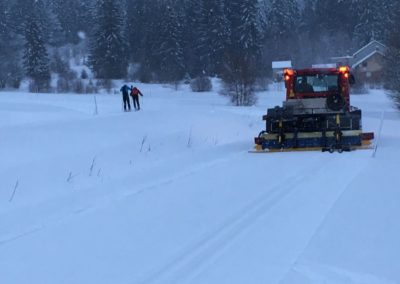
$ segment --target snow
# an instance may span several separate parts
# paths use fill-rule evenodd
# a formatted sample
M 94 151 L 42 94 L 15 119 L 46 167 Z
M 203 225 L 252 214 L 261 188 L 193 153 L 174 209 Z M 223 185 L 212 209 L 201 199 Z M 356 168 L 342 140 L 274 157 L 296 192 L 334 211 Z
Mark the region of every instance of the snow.
M 85 40 L 87 37 L 85 32 L 81 31 L 80 30 L 77 34 L 78 36 L 81 40 Z
M 335 68 L 338 66 L 334 63 L 327 63 L 325 64 L 314 64 L 313 63 L 312 68 Z
M 194 94 L 183 87 L 177 91 L 166 86 L 137 84 L 144 95 L 141 99 L 142 111 L 123 113 L 120 95 L 96 95 L 99 115 L 95 115 L 94 95 L 33 94 L 10 92 L 0 93 L 0 283 L 352 283 L 399 283 L 400 224 L 396 217 L 400 215 L 398 170 L 400 116 L 382 90 L 371 90 L 369 94 L 352 96 L 352 104 L 363 109 L 363 130 L 378 132 L 383 112 L 384 118 L 379 148 L 374 159 L 369 149 L 340 154 L 312 152 L 261 154 L 249 154 L 255 136 L 265 127 L 261 118 L 268 107 L 278 106 L 285 97 L 282 91 L 260 92 L 258 105 L 251 107 L 236 107 L 228 105 L 228 100 L 215 92 Z
M 273 61 L 272 64 L 272 69 L 278 69 L 291 68 L 292 66 L 292 65 L 291 61 Z

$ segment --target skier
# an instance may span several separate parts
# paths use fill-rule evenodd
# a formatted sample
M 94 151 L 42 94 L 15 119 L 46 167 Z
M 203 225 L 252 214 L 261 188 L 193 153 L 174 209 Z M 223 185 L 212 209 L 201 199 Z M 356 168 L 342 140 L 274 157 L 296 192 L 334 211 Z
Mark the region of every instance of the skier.
M 140 110 L 139 95 L 142 96 L 144 96 L 143 95 L 139 89 L 135 86 L 136 87 L 131 86 L 131 91 L 130 95 L 132 96 L 133 101 L 135 110 Z
M 131 109 L 129 96 L 129 92 L 131 89 L 126 84 L 122 86 L 120 90 L 122 92 L 123 98 L 124 107 L 124 111 L 127 111 L 127 105 L 128 107 L 128 111 L 132 110 Z

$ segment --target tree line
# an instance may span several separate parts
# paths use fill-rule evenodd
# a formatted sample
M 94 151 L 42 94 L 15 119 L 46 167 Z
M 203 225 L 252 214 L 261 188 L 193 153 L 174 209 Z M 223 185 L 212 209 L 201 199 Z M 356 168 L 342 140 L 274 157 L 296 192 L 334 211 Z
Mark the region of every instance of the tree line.
M 60 80 L 74 77 L 69 73 L 64 50 L 69 50 L 80 54 L 96 79 L 103 80 L 129 78 L 147 82 L 161 82 L 176 83 L 185 78 L 220 77 L 226 84 L 228 92 L 237 95 L 235 102 L 242 104 L 252 103 L 247 95 L 252 93 L 257 80 L 270 76 L 271 60 L 292 60 L 295 66 L 302 67 L 317 63 L 325 63 L 330 57 L 349 54 L 373 39 L 379 40 L 389 46 L 388 65 L 400 66 L 398 53 L 400 48 L 398 33 L 400 9 L 400 1 L 380 0 L 306 0 L 302 1 L 290 0 L 118 0 L 0 0 L 0 88 L 18 87 L 23 78 L 30 78 L 33 91 L 45 91 L 49 89 L 51 74 L 59 74 Z M 391 68 L 391 81 L 386 84 L 390 88 L 400 90 L 393 78 L 399 78 L 398 71 Z

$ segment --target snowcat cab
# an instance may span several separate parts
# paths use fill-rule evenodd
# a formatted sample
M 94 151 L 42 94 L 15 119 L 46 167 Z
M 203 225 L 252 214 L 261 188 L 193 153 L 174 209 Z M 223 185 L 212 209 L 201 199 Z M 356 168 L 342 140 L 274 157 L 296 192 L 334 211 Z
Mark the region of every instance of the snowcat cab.
M 285 69 L 284 76 L 286 91 L 286 99 L 282 107 L 278 106 L 267 110 L 267 114 L 262 117 L 266 122 L 266 130 L 261 132 L 255 139 L 256 151 L 265 151 L 269 152 L 278 151 L 303 150 L 318 150 L 334 152 L 350 151 L 359 148 L 367 148 L 374 137 L 374 133 L 362 133 L 361 110 L 351 106 L 349 93 L 350 83 L 354 83 L 354 78 L 350 72 L 349 68 L 347 66 L 338 68 L 317 68 L 296 70 L 292 69 Z

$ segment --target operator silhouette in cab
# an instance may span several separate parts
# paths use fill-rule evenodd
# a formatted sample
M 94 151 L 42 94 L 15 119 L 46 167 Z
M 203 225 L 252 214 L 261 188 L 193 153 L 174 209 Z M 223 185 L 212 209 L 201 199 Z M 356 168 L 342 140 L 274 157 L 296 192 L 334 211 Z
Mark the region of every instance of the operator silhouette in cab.
M 313 93 L 314 91 L 313 87 L 307 81 L 307 77 L 304 76 L 300 78 L 300 83 L 297 84 L 297 92 L 302 93 Z

